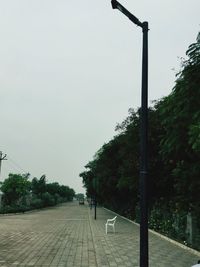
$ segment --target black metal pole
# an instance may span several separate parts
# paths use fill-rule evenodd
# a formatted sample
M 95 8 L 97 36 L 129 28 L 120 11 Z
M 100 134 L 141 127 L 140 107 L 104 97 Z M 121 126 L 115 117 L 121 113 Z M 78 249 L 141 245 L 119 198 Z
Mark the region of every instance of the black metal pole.
M 148 145 L 147 147 L 148 142 L 147 138 L 148 128 L 148 22 L 141 23 L 137 17 L 132 14 L 116 0 L 111 0 L 112 8 L 117 9 L 130 19 L 133 23 L 142 28 L 143 32 L 143 40 L 142 63 L 142 82 L 141 105 L 141 111 L 140 116 L 141 120 L 140 133 L 140 184 L 139 188 L 140 192 L 140 267 L 148 267 L 148 260 L 149 262 L 148 255 L 148 199 L 147 168 L 148 170 L 147 161 L 147 153 Z
M 95 206 L 94 209 L 94 218 L 96 221 L 96 193 L 95 193 L 94 206 Z
M 96 202 L 97 204 L 96 195 L 96 177 L 95 180 L 95 186 L 94 184 L 95 190 L 94 203 L 94 218 L 96 221 Z
M 148 267 L 148 198 L 147 169 L 148 169 L 147 162 L 147 149 L 148 117 L 148 22 L 144 22 L 142 27 L 143 31 L 143 40 L 142 63 L 142 83 L 141 106 L 141 114 L 140 142 L 140 267 Z

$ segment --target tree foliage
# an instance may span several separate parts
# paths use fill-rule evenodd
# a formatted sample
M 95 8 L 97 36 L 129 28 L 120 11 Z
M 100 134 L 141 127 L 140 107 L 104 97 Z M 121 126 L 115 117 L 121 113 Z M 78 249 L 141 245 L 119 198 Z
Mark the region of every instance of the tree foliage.
M 157 101 L 155 101 L 153 107 L 149 108 L 148 161 L 148 173 L 149 203 L 150 209 L 155 210 L 154 207 L 163 205 L 172 211 L 187 211 L 192 208 L 198 213 L 200 212 L 200 200 L 199 196 L 200 180 L 200 106 L 200 34 L 196 43 L 190 45 L 186 53 L 188 58 L 182 62 L 181 70 L 177 75 L 177 79 L 174 87 L 171 93 L 167 96 Z M 128 117 L 120 124 L 117 125 L 116 130 L 117 134 L 107 143 L 102 146 L 91 161 L 85 166 L 85 170 L 80 175 L 87 192 L 89 196 L 96 194 L 99 203 L 116 210 L 121 213 L 133 218 L 137 218 L 137 211 L 139 195 L 138 185 L 139 183 L 139 139 L 140 117 L 140 109 L 136 110 L 130 109 Z
M 30 181 L 28 181 L 28 179 L 29 175 L 25 174 L 26 175 L 14 174 L 9 174 L 9 178 L 5 179 L 1 186 L 1 191 L 3 192 L 4 196 L 4 202 L 9 205 L 10 205 L 17 202 L 19 199 L 25 197 L 28 193 L 30 189 Z
M 164 130 L 160 147 L 160 152 L 163 161 L 167 163 L 170 173 L 174 178 L 174 182 L 173 186 L 176 194 L 180 201 L 187 209 L 189 205 L 196 205 L 198 201 L 198 189 L 200 184 L 199 180 L 200 168 L 199 164 L 200 160 L 199 146 L 200 142 L 200 77 L 200 40 L 197 38 L 197 42 L 189 46 L 189 48 L 186 53 L 189 58 L 183 62 L 182 71 L 178 74 L 178 78 L 171 94 L 168 96 L 162 99 L 158 105 L 158 111 L 160 115 L 160 122 Z
M 9 174 L 9 177 L 1 183 L 1 190 L 3 193 L 3 209 L 2 207 L 3 212 L 8 212 L 23 211 L 35 208 L 40 208 L 48 206 L 52 206 L 58 203 L 69 201 L 72 201 L 75 194 L 74 190 L 68 186 L 62 185 L 56 182 L 52 183 L 47 183 L 46 176 L 42 175 L 39 179 L 35 177 L 30 181 L 30 174 Z

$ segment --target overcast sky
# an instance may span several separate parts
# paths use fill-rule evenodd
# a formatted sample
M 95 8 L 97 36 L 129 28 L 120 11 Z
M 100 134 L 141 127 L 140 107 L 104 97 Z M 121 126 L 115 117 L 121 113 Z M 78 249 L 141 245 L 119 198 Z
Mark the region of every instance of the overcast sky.
M 76 192 L 84 192 L 79 174 L 101 146 L 113 138 L 116 124 L 126 118 L 130 107 L 136 108 L 140 107 L 141 77 L 141 56 L 142 34 L 141 29 L 133 24 L 121 12 L 111 9 L 110 0 L 0 0 L 0 105 L 1 109 L 0 116 L 1 129 L 0 134 L 0 150 L 8 155 L 8 160 L 2 162 L 1 180 L 5 179 L 9 172 L 19 173 L 30 172 L 33 178 L 46 174 L 48 182 L 56 181 L 74 188 Z M 180 69 L 180 57 L 185 57 L 185 52 L 190 44 L 195 42 L 200 26 L 200 0 L 170 0 L 166 1 L 154 0 L 142 0 L 138 1 L 128 0 L 120 0 L 122 4 L 141 20 L 149 22 L 149 104 L 153 100 L 158 99 L 169 94 L 174 86 L 175 75 Z

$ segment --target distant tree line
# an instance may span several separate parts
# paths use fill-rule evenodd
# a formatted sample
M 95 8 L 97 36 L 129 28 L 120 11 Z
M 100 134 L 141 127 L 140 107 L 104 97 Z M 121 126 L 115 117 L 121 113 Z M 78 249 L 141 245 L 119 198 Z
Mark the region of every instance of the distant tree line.
M 77 193 L 75 196 L 76 199 L 79 200 L 86 198 L 85 197 L 83 193 Z
M 75 191 L 69 187 L 64 185 L 59 185 L 59 182 L 47 183 L 45 174 L 39 178 L 34 178 L 30 180 L 30 174 L 11 174 L 1 183 L 0 188 L 3 194 L 2 197 L 2 202 L 0 210 L 1 213 L 23 211 L 40 208 L 51 206 L 53 206 L 59 203 L 70 201 L 72 201 L 75 195 Z
M 197 42 L 190 45 L 186 53 L 188 60 L 182 60 L 181 69 L 177 76 L 175 85 L 171 93 L 167 96 L 154 102 L 153 107 L 149 107 L 148 160 L 149 216 L 149 223 L 150 227 L 163 233 L 183 241 L 187 239 L 185 232 L 186 222 L 185 218 L 188 212 L 192 212 L 196 219 L 196 224 L 200 229 L 200 118 L 200 35 L 198 35 Z M 139 222 L 139 145 L 140 109 L 136 110 L 130 109 L 128 117 L 121 123 L 116 126 L 116 136 L 98 150 L 93 159 L 85 166 L 85 170 L 80 174 L 88 196 L 93 196 L 96 192 L 98 203 L 103 205 Z

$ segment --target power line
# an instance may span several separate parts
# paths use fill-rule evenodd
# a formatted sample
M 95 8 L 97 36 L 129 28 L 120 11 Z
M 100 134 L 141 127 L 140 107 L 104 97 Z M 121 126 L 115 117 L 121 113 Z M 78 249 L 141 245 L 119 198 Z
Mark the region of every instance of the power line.
M 7 156 L 8 158 L 12 163 L 14 165 L 19 169 L 17 170 L 23 171 L 25 173 L 29 173 L 23 169 L 20 165 L 9 156 Z
M 22 173 L 26 174 L 28 173 L 32 178 L 34 177 L 36 176 L 34 176 L 28 171 L 24 170 L 24 168 L 22 168 L 20 164 L 17 163 L 14 159 L 7 155 L 6 155 L 8 160 L 7 162 L 11 167 L 20 172 L 24 172 Z

